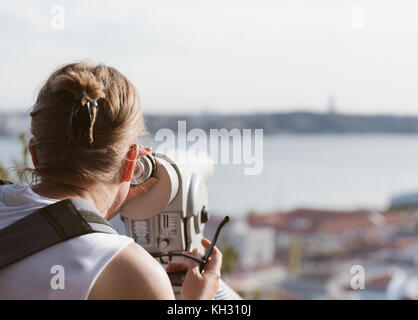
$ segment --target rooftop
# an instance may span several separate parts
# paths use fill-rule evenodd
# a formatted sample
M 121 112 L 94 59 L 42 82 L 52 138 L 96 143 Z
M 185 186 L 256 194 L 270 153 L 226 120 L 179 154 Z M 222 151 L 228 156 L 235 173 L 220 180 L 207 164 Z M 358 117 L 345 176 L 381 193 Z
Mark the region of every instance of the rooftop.
M 248 221 L 251 226 L 269 226 L 275 228 L 276 230 L 302 234 L 329 234 L 327 235 L 338 234 L 347 231 L 351 231 L 365 229 L 372 227 L 395 226 L 406 226 L 418 223 L 418 215 L 413 211 L 395 211 L 381 212 L 361 210 L 353 211 L 341 211 L 308 209 L 302 208 L 296 210 L 285 212 L 279 212 L 264 214 L 260 214 L 256 213 L 249 216 Z

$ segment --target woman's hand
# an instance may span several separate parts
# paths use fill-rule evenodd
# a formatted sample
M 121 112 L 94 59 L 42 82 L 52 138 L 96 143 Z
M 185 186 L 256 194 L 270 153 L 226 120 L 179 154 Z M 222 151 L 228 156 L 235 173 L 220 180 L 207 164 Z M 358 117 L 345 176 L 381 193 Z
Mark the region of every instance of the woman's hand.
M 181 291 L 181 299 L 188 300 L 210 300 L 214 298 L 219 287 L 219 281 L 221 276 L 222 254 L 219 249 L 215 246 L 202 273 L 199 272 L 200 264 L 189 258 L 188 264 L 177 263 L 171 262 L 167 265 L 166 270 L 168 272 L 187 270 L 186 276 Z M 202 238 L 202 244 L 206 251 L 209 247 L 211 243 L 207 238 Z M 191 252 L 186 252 L 188 253 L 201 258 L 202 256 L 196 248 Z

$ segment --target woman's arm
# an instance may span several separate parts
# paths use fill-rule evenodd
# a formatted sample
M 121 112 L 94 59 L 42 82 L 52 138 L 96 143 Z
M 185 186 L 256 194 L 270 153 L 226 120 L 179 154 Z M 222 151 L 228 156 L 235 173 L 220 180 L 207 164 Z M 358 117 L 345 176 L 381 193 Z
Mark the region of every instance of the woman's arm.
M 123 299 L 170 300 L 175 298 L 167 273 L 159 263 L 147 252 L 140 246 L 135 243 L 132 243 L 112 260 L 104 269 L 99 276 L 89 294 L 89 299 Z M 209 300 L 214 298 L 219 286 L 220 272 L 222 261 L 222 254 L 215 246 L 203 273 L 199 273 L 199 265 L 190 259 L 188 265 L 171 263 L 167 268 L 167 271 L 176 271 L 188 269 L 185 280 L 182 287 L 181 299 L 196 299 Z M 210 241 L 206 239 L 202 239 L 203 246 L 207 249 L 210 245 Z M 195 250 L 191 254 L 200 256 L 199 251 Z
M 101 273 L 91 289 L 88 299 L 106 299 L 110 300 L 127 299 L 140 299 L 147 300 L 162 299 L 169 300 L 174 299 L 174 294 L 167 274 L 160 264 L 140 246 L 133 242 L 113 259 L 108 264 Z

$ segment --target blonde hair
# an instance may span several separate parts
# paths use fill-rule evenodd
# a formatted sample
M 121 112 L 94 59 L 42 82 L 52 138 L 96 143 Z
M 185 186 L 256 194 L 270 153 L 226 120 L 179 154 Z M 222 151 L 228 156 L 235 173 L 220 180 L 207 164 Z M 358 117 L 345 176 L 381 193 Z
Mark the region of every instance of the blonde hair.
M 105 183 L 114 182 L 120 179 L 122 163 L 130 146 L 137 143 L 139 134 L 144 133 L 145 129 L 143 118 L 141 113 L 139 96 L 135 88 L 128 79 L 115 69 L 102 64 L 96 65 L 86 61 L 82 61 L 61 67 L 52 74 L 40 90 L 35 104 L 30 112 L 32 140 L 38 159 L 38 165 L 34 172 L 38 180 L 78 186 L 85 184 L 101 182 Z M 91 112 L 89 103 L 97 101 L 97 107 Z

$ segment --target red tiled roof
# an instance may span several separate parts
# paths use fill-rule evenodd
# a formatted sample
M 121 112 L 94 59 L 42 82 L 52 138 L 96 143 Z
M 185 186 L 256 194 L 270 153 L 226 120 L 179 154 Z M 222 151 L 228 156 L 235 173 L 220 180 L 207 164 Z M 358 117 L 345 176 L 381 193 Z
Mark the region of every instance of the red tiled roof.
M 414 213 L 396 212 L 385 212 L 380 215 L 376 212 L 360 210 L 356 211 L 337 211 L 309 209 L 298 209 L 289 212 L 269 214 L 253 214 L 248 217 L 248 221 L 251 226 L 269 226 L 281 231 L 285 231 L 303 234 L 312 234 L 316 233 L 327 234 L 333 234 L 353 230 L 359 230 L 371 227 L 376 226 L 376 222 L 373 218 L 376 214 L 378 219 L 384 225 L 402 226 L 418 222 L 418 218 Z

